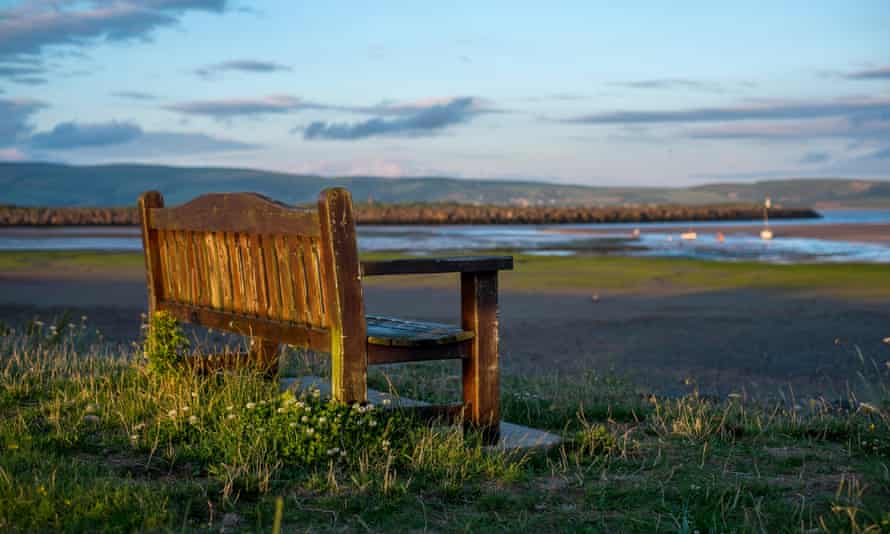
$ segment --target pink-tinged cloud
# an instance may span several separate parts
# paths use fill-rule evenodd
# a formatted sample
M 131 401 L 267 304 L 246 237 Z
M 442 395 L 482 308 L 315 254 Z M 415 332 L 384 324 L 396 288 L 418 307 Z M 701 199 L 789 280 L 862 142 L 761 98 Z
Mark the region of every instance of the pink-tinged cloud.
M 27 155 L 17 148 L 7 148 L 5 149 L 0 149 L 0 161 L 24 161 L 28 159 Z
M 308 109 L 329 109 L 329 106 L 308 101 L 289 95 L 271 95 L 266 97 L 254 98 L 190 101 L 169 105 L 164 108 L 168 110 L 190 115 L 205 116 L 218 119 L 229 119 L 239 116 L 256 116 L 278 114 L 285 114 Z

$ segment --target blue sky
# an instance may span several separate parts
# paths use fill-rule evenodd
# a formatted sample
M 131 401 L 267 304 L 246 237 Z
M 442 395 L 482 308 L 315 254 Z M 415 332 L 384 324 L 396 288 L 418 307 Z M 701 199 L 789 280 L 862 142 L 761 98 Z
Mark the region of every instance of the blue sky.
M 330 175 L 367 174 L 391 176 L 442 175 L 473 178 L 533 179 L 593 185 L 682 185 L 720 181 L 802 176 L 890 177 L 890 2 L 622 2 L 478 2 L 456 3 L 386 2 L 256 2 L 217 0 L 0 0 L 0 159 L 88 163 L 131 162 L 248 167 Z

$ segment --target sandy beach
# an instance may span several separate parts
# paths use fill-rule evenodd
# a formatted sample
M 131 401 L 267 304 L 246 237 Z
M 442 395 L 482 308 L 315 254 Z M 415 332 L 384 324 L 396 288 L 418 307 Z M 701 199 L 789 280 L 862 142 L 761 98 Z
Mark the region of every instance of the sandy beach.
M 763 397 L 774 397 L 791 387 L 796 394 L 840 397 L 861 366 L 855 348 L 881 363 L 890 356 L 890 347 L 880 340 L 890 334 L 890 301 L 809 294 L 751 288 L 703 291 L 654 290 L 650 288 L 633 291 L 598 291 L 596 301 L 588 290 L 536 291 L 501 291 L 502 364 L 506 373 L 615 373 L 632 378 L 642 392 L 678 394 L 697 386 L 703 391 L 722 395 L 742 391 Z M 20 324 L 38 316 L 45 321 L 68 310 L 75 319 L 85 314 L 91 327 L 100 329 L 109 339 L 128 343 L 139 336 L 140 315 L 145 309 L 145 289 L 142 269 L 133 266 L 112 272 L 99 270 L 0 272 L 0 320 L 8 324 Z M 383 283 L 368 283 L 365 290 L 368 312 L 448 322 L 459 321 L 458 285 L 426 287 L 415 280 L 407 287 L 387 278 Z

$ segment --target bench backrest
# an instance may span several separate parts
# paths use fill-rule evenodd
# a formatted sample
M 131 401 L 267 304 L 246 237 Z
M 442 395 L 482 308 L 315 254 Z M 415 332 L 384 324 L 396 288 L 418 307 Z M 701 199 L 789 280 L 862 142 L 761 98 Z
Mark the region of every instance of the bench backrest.
M 330 352 L 333 344 L 358 336 L 364 341 L 365 322 L 352 203 L 348 191 L 339 188 L 326 190 L 320 194 L 317 209 L 296 209 L 252 193 L 225 193 L 204 195 L 177 207 L 165 208 L 159 192 L 146 192 L 139 199 L 148 283 L 150 311 L 166 310 L 183 320 L 207 326 Z

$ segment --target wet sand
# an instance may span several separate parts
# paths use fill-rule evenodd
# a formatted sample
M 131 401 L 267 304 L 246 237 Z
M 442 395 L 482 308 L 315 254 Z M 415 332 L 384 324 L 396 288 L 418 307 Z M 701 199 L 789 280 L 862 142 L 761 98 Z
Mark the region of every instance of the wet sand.
M 863 224 L 786 224 L 771 225 L 775 237 L 808 238 L 828 240 L 870 243 L 890 243 L 890 224 L 875 223 Z M 693 228 L 699 234 L 714 234 L 721 232 L 725 235 L 741 235 L 758 237 L 762 228 L 758 225 L 698 225 Z M 627 229 L 591 228 L 553 228 L 550 232 L 562 234 L 627 237 L 631 231 Z M 677 234 L 688 231 L 689 225 L 679 225 L 649 226 L 642 224 L 637 227 L 644 233 L 672 233 Z
M 743 289 L 711 292 L 604 294 L 595 302 L 589 292 L 533 293 L 503 292 L 501 296 L 501 359 L 506 373 L 552 373 L 615 372 L 632 377 L 641 391 L 676 394 L 691 390 L 685 379 L 693 379 L 703 391 L 721 394 L 742 391 L 769 398 L 790 385 L 800 395 L 823 394 L 832 398 L 844 397 L 845 381 L 854 381 L 860 366 L 854 347 L 859 346 L 865 356 L 881 364 L 890 358 L 890 347 L 880 341 L 890 334 L 890 302 Z M 46 320 L 67 310 L 76 318 L 87 314 L 91 327 L 101 329 L 108 338 L 128 343 L 139 335 L 140 314 L 145 310 L 145 282 L 138 268 L 112 274 L 99 272 L 64 275 L 60 273 L 0 273 L 0 319 L 6 323 L 21 323 L 38 316 Z M 458 321 L 459 302 L 456 284 L 453 290 L 372 284 L 365 289 L 368 312 L 439 321 Z

